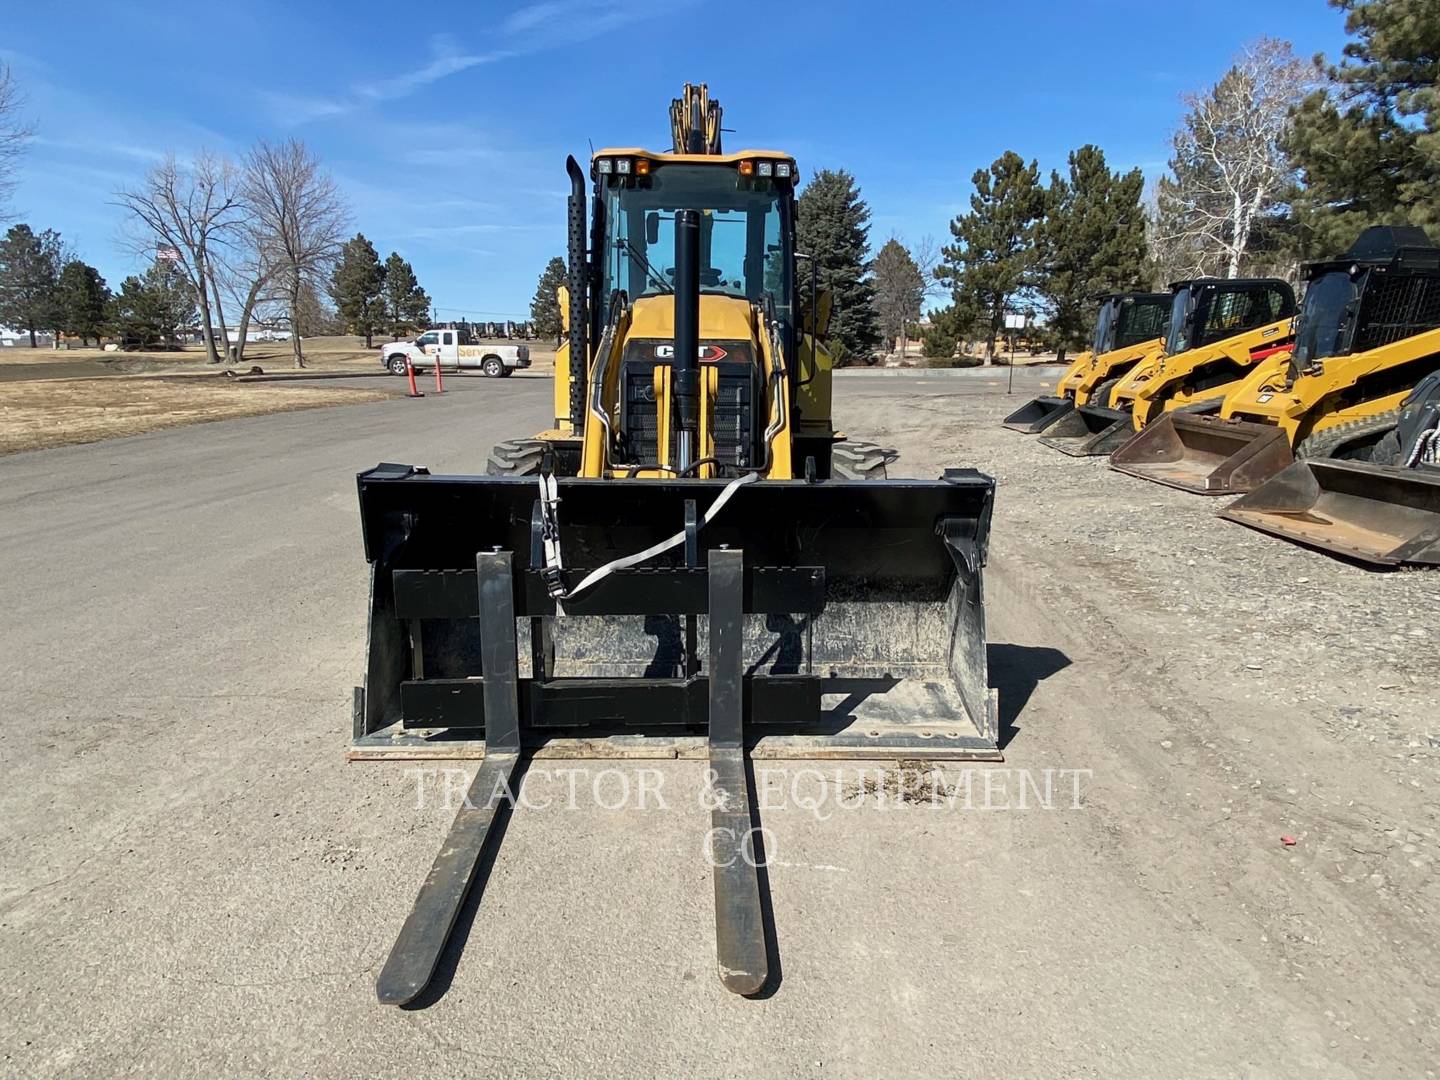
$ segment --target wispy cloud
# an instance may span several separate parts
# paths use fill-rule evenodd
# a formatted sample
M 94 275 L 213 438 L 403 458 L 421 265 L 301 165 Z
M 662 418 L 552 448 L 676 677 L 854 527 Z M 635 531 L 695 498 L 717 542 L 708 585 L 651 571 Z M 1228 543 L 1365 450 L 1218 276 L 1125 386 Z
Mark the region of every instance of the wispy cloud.
M 260 99 L 275 121 L 296 125 L 346 114 L 369 104 L 401 99 L 435 83 L 466 70 L 589 40 L 626 25 L 695 4 L 699 0 L 542 0 L 517 8 L 501 22 L 498 47 L 484 51 L 469 51 L 452 34 L 436 34 L 429 40 L 430 58 L 423 66 L 381 79 L 372 79 L 355 84 L 347 95 L 336 97 L 315 97 L 270 91 L 259 92 Z
M 370 100 L 389 100 L 403 97 L 444 78 L 480 65 L 507 58 L 512 54 L 504 50 L 481 53 L 465 53 L 450 34 L 433 35 L 430 41 L 432 59 L 423 67 L 386 80 L 363 83 L 353 89 L 360 98 Z
M 36 134 L 31 140 L 34 145 L 56 150 L 71 151 L 105 157 L 116 157 L 145 162 L 156 163 L 164 159 L 165 153 L 158 149 L 135 145 L 114 142 L 55 139 Z

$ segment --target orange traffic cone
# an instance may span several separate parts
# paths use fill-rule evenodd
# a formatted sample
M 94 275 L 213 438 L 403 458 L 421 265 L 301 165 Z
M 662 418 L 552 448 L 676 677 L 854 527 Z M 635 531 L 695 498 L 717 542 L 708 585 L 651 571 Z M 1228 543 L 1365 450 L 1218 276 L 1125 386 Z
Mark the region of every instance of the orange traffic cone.
M 409 388 L 407 396 L 413 398 L 424 397 L 424 393 L 418 390 L 413 366 L 407 358 L 407 373 Z
M 435 393 L 442 394 L 446 392 L 444 389 L 441 366 L 438 356 L 437 358 L 434 370 L 435 378 Z

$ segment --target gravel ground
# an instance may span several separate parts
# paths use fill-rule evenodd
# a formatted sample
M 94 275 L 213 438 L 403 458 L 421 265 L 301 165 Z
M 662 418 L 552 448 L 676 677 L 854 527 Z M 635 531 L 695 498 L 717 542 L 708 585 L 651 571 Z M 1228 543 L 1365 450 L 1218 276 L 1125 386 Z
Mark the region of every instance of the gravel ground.
M 551 410 L 546 379 L 456 380 L 451 394 L 220 422 L 0 459 L 0 601 L 8 618 L 0 668 L 0 957 L 0 1073 L 25 1077 L 110 1075 L 869 1076 L 881 1075 L 1379 1077 L 1435 1075 L 1440 966 L 1436 943 L 1436 666 L 1426 633 L 1440 575 L 1369 572 L 1212 518 L 1215 503 L 1068 458 L 998 425 L 1039 379 L 1027 373 L 1008 400 L 999 377 L 987 374 L 836 379 L 840 423 L 903 451 L 898 473 L 934 477 L 944 466 L 977 465 L 1000 479 L 987 588 L 992 683 L 999 689 L 1008 770 L 1083 770 L 1083 806 L 1031 812 L 936 812 L 926 793 L 943 785 L 848 776 L 844 792 L 899 792 L 905 805 L 832 814 L 763 809 L 782 980 L 763 1001 L 732 999 L 717 986 L 699 763 L 655 762 L 675 812 L 552 807 L 513 814 L 478 907 L 465 916 L 436 1001 L 418 1012 L 376 1005 L 374 978 L 452 817 L 436 800 L 417 806 L 417 776 L 400 763 L 346 764 L 350 692 L 362 664 L 366 588 L 352 476 L 380 459 L 478 471 L 492 442 L 545 427 Z

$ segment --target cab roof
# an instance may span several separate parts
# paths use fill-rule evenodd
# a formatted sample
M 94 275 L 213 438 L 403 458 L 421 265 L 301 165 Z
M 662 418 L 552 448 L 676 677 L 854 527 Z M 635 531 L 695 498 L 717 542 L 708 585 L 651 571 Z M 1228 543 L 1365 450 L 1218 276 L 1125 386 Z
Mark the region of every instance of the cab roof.
M 731 153 L 717 154 L 679 154 L 668 152 L 658 152 L 636 147 L 612 147 L 596 150 L 592 155 L 591 162 L 604 157 L 641 157 L 657 162 L 733 165 L 742 160 L 767 160 L 788 161 L 795 165 L 795 159 L 789 154 L 781 151 L 761 149 L 746 149 Z

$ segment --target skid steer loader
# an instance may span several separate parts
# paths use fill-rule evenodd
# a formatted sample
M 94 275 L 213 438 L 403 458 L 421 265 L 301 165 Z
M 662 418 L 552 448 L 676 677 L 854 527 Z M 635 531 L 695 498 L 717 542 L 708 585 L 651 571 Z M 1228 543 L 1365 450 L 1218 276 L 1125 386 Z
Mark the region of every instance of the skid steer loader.
M 1003 423 L 1005 427 L 1028 434 L 1042 433 L 1079 405 L 1088 403 L 1097 391 L 1106 392 L 1116 379 L 1159 349 L 1165 320 L 1170 304 L 1170 295 L 1161 293 L 1126 293 L 1109 295 L 1102 298 L 1091 349 L 1078 355 L 1057 383 L 1056 394 L 1037 397 L 1006 417 Z
M 1378 566 L 1409 564 L 1440 566 L 1440 371 L 1425 378 L 1404 401 L 1394 428 L 1373 447 L 1369 462 L 1329 458 L 1301 458 L 1220 512 L 1221 517 L 1306 545 Z
M 1218 407 L 1220 394 L 1253 364 L 1287 340 L 1296 303 L 1291 285 L 1278 279 L 1192 279 L 1171 284 L 1164 346 L 1153 351 L 1119 378 L 1103 395 L 1098 393 L 1049 430 L 1041 443 L 1076 457 L 1108 455 L 1131 439 L 1172 395 L 1179 395 L 1173 406 L 1197 410 Z M 1134 414 L 1135 405 L 1142 404 L 1141 415 Z
M 1216 416 L 1170 411 L 1111 455 L 1111 466 L 1123 472 L 1201 494 L 1238 494 L 1250 491 L 1300 457 L 1364 458 L 1395 423 L 1395 410 L 1419 382 L 1440 367 L 1440 252 L 1421 229 L 1377 226 L 1366 229 L 1346 254 L 1334 260 L 1306 264 L 1304 275 L 1309 284 L 1295 327 L 1294 350 L 1262 360 L 1224 399 Z
M 496 448 L 487 476 L 436 476 L 417 466 L 382 464 L 357 478 L 371 584 L 367 676 L 356 696 L 352 757 L 480 756 L 469 794 L 377 981 L 380 1001 L 403 1005 L 423 994 L 493 833 L 498 791 L 517 790 L 529 756 L 692 757 L 709 762 L 717 967 L 722 985 L 743 996 L 761 992 L 769 981 L 748 758 L 999 759 L 997 701 L 988 686 L 982 586 L 995 481 L 971 469 L 951 470 L 935 481 L 884 479 L 885 451 L 855 451 L 830 424 L 831 361 L 823 346 L 829 298 L 796 267 L 796 161 L 778 151 L 722 152 L 719 104 L 691 85 L 672 108 L 673 150 L 599 149 L 586 171 L 569 158 L 568 278 L 562 304 L 567 342 L 556 361 L 555 428 Z

